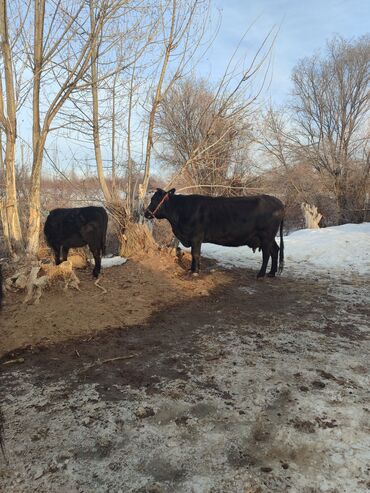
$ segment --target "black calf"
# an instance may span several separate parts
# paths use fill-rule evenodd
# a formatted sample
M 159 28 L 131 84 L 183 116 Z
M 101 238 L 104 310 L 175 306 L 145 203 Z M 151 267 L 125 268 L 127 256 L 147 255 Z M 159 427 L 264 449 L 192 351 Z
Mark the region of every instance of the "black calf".
M 55 257 L 55 261 L 57 265 L 61 262 L 60 256 L 62 255 L 63 262 L 67 260 L 69 249 L 81 247 L 88 245 L 94 257 L 95 262 L 95 266 L 93 270 L 93 275 L 98 278 L 101 268 L 101 256 L 105 253 L 106 235 L 108 220 L 108 216 L 104 208 L 100 207 L 89 206 L 80 208 L 55 209 L 51 211 L 45 223 L 44 230 L 45 237 L 48 244 L 54 251 Z

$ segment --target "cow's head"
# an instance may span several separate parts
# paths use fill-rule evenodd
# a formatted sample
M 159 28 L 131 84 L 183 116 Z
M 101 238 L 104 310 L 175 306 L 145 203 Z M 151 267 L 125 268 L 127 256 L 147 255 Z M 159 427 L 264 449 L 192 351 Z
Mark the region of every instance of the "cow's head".
M 167 192 L 159 188 L 158 187 L 151 199 L 151 201 L 144 214 L 145 218 L 150 219 L 156 218 L 161 219 L 165 217 L 162 212 L 162 209 L 166 203 L 174 194 L 176 190 L 172 189 Z

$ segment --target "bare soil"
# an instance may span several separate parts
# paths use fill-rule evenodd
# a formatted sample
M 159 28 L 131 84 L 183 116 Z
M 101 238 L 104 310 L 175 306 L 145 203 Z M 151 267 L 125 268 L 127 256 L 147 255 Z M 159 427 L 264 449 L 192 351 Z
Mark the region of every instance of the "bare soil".
M 0 457 L 0 492 L 121 492 L 268 493 L 273 492 L 332 493 L 367 492 L 370 487 L 370 439 L 369 362 L 370 279 L 342 279 L 298 279 L 289 277 L 289 271 L 279 278 L 256 281 L 256 272 L 246 269 L 225 270 L 205 259 L 203 273 L 196 280 L 187 275 L 188 257 L 179 266 L 171 256 L 157 254 L 105 270 L 101 283 L 109 291 L 105 296 L 92 283 L 89 272 L 81 272 L 82 292 L 65 291 L 56 285 L 42 297 L 40 305 L 23 305 L 21 295 L 8 295 L 1 318 L 0 361 L 1 408 L 4 415 L 4 438 L 8 464 Z

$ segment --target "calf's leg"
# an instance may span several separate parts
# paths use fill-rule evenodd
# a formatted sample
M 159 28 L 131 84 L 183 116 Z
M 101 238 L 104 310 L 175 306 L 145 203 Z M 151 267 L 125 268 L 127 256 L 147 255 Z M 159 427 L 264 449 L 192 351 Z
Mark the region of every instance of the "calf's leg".
M 67 260 L 68 256 L 69 248 L 62 246 L 62 256 L 63 262 Z
M 97 278 L 99 276 L 101 268 L 101 250 L 100 248 L 95 246 L 96 245 L 90 245 L 89 243 L 89 247 L 92 253 L 94 258 L 95 264 L 93 271 L 93 276 Z
M 56 246 L 54 247 L 53 248 L 55 260 L 55 264 L 58 265 L 61 263 L 60 256 L 60 250 L 61 248 Z

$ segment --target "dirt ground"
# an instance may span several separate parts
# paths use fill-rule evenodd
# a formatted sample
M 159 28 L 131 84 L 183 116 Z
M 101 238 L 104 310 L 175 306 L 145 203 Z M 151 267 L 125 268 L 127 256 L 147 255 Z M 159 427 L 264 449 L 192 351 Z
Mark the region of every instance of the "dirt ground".
M 202 493 L 240 492 L 359 493 L 370 490 L 370 418 L 369 373 L 370 280 L 361 277 L 346 279 L 315 277 L 303 279 L 290 277 L 288 265 L 282 277 L 258 282 L 250 269 L 224 269 L 207 260 L 201 277 L 194 279 L 186 274 L 187 258 L 181 267 L 169 256 L 159 254 L 105 270 L 101 283 L 109 291 L 104 295 L 92 284 L 89 271 L 80 273 L 82 292 L 65 291 L 56 286 L 42 297 L 40 305 L 23 305 L 23 295 L 8 295 L 0 321 L 0 383 L 7 464 L 0 454 L 0 491 L 17 492 Z

